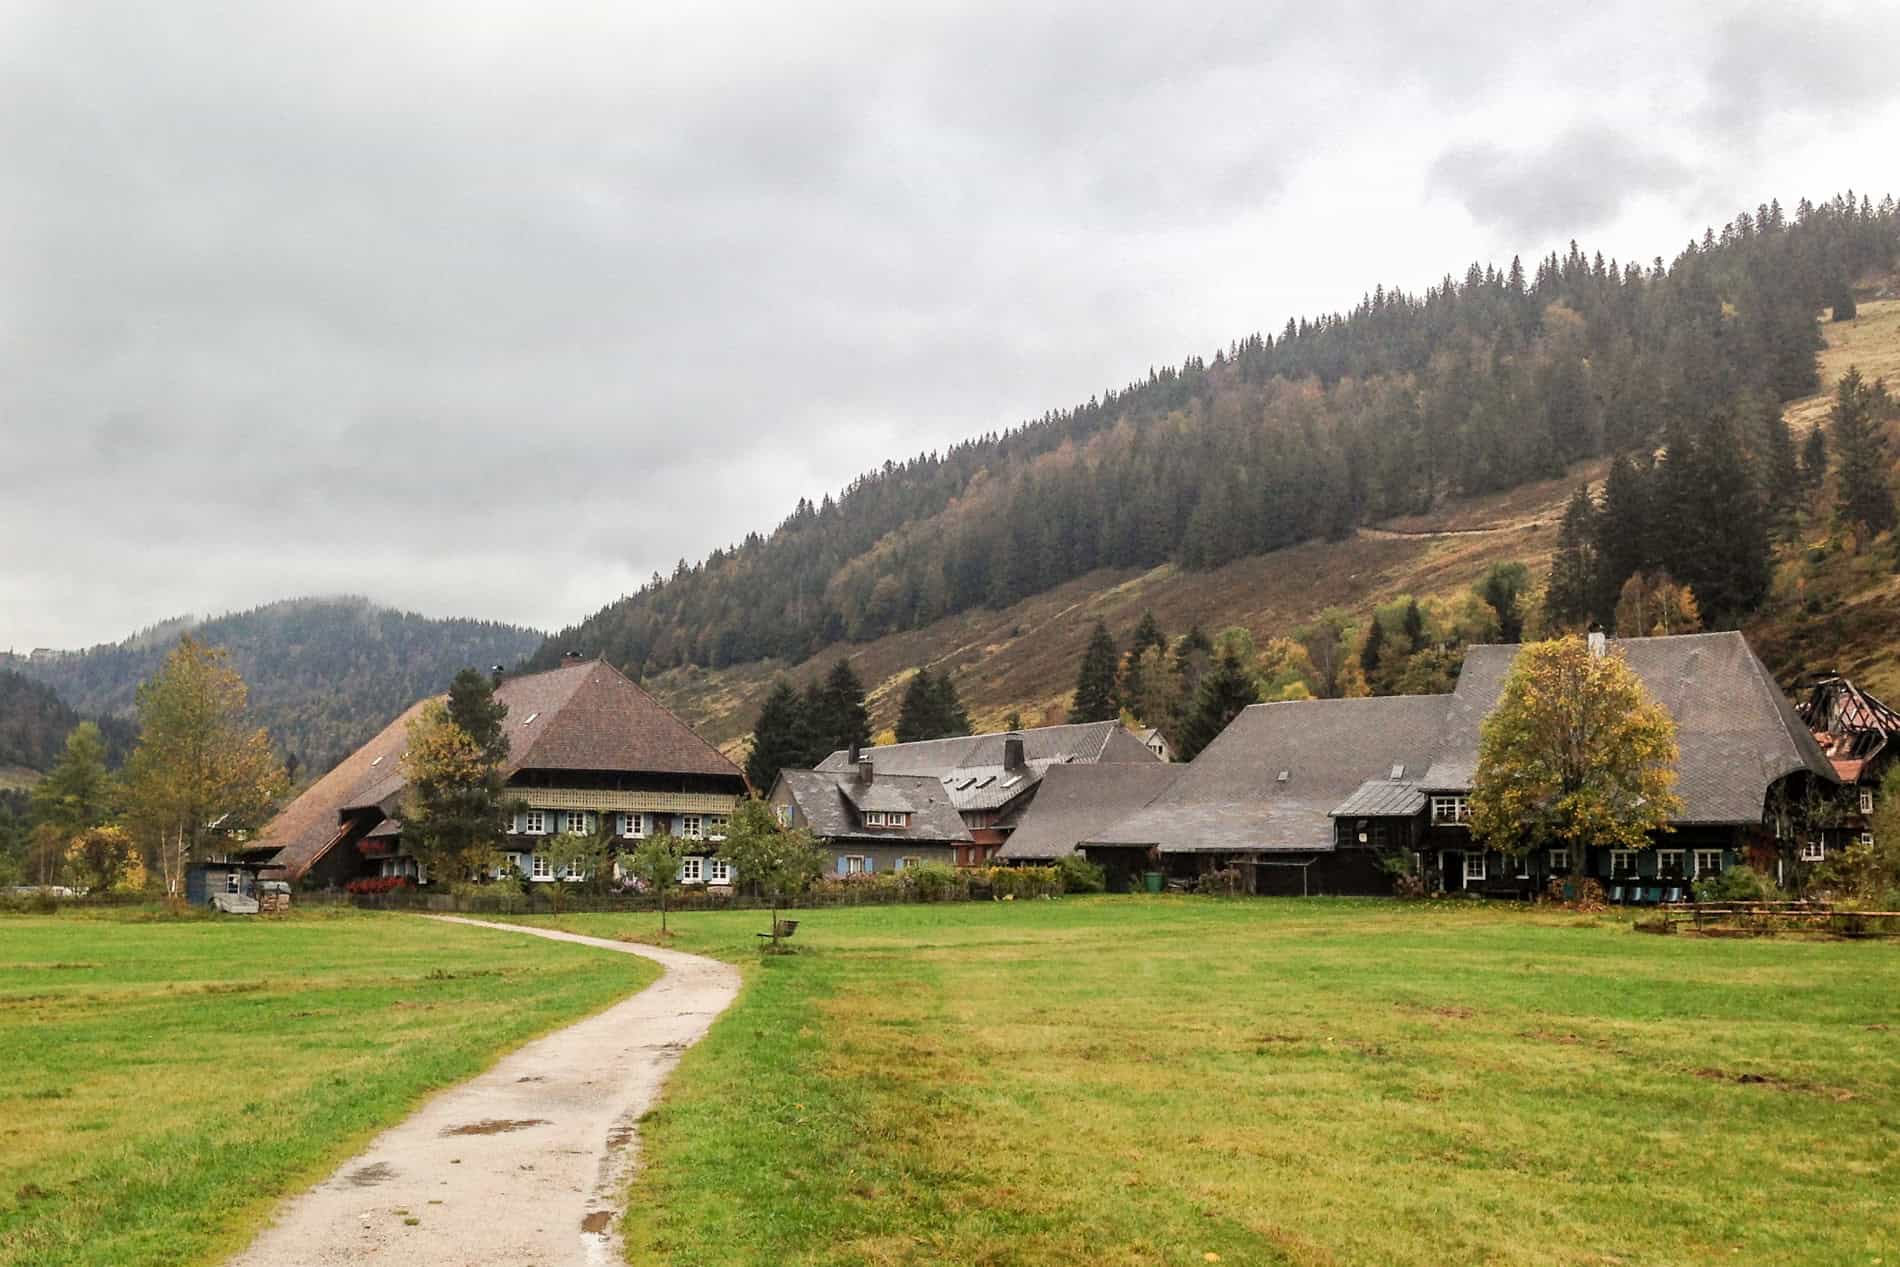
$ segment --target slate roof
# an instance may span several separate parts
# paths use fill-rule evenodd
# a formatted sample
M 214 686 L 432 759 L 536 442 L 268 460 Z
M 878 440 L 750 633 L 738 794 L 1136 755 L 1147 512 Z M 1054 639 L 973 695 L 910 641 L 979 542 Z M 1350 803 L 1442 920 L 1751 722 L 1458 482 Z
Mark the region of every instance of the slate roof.
M 1174 783 L 1142 809 L 1092 834 L 1084 843 L 1159 848 L 1165 852 L 1319 851 L 1333 848 L 1332 811 L 1359 790 L 1368 777 L 1389 776 L 1393 765 L 1423 772 L 1442 736 L 1449 696 L 1414 696 L 1365 699 L 1289 701 L 1250 706 L 1186 767 Z
M 494 693 L 508 709 L 502 727 L 509 740 L 508 776 L 525 769 L 701 775 L 728 778 L 739 791 L 745 784 L 738 768 L 644 690 L 604 661 L 594 660 L 504 680 Z M 274 863 L 296 879 L 337 840 L 340 815 L 361 809 L 393 813 L 406 782 L 399 762 L 407 746 L 407 726 L 426 704 L 416 703 L 287 806 L 259 833 L 258 843 L 281 843 Z
M 1623 654 L 1649 691 L 1676 719 L 1679 753 L 1677 793 L 1685 808 L 1674 821 L 1683 825 L 1759 824 L 1769 784 L 1801 770 L 1833 783 L 1836 774 L 1803 721 L 1739 632 L 1727 632 L 1613 640 L 1611 650 Z M 1476 763 L 1478 723 L 1500 697 L 1504 677 L 1520 648 L 1512 645 L 1481 645 L 1468 649 L 1442 753 L 1421 782 L 1425 790 L 1468 790 Z
M 1155 762 L 1159 759 L 1116 721 L 1029 728 L 1018 732 L 1023 741 L 1025 761 L 1030 764 L 1115 762 L 1126 763 Z M 945 775 L 965 767 L 1003 767 L 1005 731 L 863 748 L 860 755 L 871 760 L 880 773 Z M 839 748 L 818 764 L 819 770 L 842 770 L 849 766 L 849 752 Z
M 1049 860 L 1074 853 L 1079 841 L 1141 808 L 1170 787 L 1188 767 L 1161 762 L 1146 764 L 1072 764 L 1051 766 L 1044 774 L 1039 789 L 997 857 L 1011 861 Z
M 830 840 L 850 839 L 923 844 L 968 843 L 972 837 L 938 779 L 929 775 L 877 774 L 869 790 L 858 780 L 855 770 L 785 770 L 778 776 L 799 812 L 801 826 L 809 828 L 818 838 Z M 864 828 L 850 803 L 854 794 L 860 796 L 876 788 L 881 803 L 869 808 L 906 810 L 912 814 L 910 825 L 904 828 Z M 891 797 L 901 798 L 901 804 L 890 804 Z

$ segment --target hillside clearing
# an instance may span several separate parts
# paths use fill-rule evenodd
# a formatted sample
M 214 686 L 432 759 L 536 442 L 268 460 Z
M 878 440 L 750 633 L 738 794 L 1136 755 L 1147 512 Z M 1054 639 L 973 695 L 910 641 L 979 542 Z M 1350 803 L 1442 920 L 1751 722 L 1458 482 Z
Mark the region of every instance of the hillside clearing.
M 73 915 L 0 920 L 0 1058 L 9 1072 L 0 1097 L 0 1264 L 40 1267 L 202 1263 L 236 1247 L 267 1216 L 275 1197 L 315 1181 L 377 1130 L 402 1117 L 430 1092 L 471 1077 L 508 1049 L 644 986 L 659 974 L 648 962 L 571 946 L 406 918 L 345 912 L 308 912 L 284 919 L 153 921 Z
M 1883 944 L 1637 937 L 1621 920 L 1461 904 L 1112 898 L 1044 903 L 829 910 L 803 921 L 797 955 L 759 960 L 750 944 L 758 913 L 682 915 L 675 944 L 751 965 L 742 1001 L 687 1058 L 648 1130 L 647 1169 L 634 1191 L 626 1234 L 634 1263 L 834 1264 L 1279 1263 L 1865 1263 L 1900 1248 L 1900 1215 L 1889 1198 L 1900 1175 L 1890 1115 L 1900 1084 L 1891 995 L 1900 974 L 1900 948 Z M 652 935 L 651 918 L 570 916 L 560 925 L 598 934 Z

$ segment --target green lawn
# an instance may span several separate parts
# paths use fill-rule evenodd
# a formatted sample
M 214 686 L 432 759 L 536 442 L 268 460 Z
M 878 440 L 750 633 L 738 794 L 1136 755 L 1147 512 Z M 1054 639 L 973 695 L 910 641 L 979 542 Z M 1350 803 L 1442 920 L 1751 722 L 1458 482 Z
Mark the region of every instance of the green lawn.
M 632 1261 L 685 1264 L 1157 1264 L 1244 1263 L 1900 1263 L 1900 944 L 1645 937 L 1616 919 L 1467 905 L 1108 898 L 802 913 L 796 954 L 760 961 L 752 943 L 763 913 L 677 914 L 673 944 L 748 964 L 746 993 L 685 1060 L 651 1121 L 627 1227 Z M 584 932 L 651 937 L 653 920 L 636 916 L 569 916 L 557 922 Z
M 263 1221 L 277 1196 L 309 1184 L 435 1090 L 473 1076 L 520 1042 L 599 1009 L 653 980 L 658 971 L 642 959 L 396 915 L 310 911 L 287 918 L 168 921 L 76 916 L 0 918 L 0 1264 L 129 1266 L 217 1261 Z

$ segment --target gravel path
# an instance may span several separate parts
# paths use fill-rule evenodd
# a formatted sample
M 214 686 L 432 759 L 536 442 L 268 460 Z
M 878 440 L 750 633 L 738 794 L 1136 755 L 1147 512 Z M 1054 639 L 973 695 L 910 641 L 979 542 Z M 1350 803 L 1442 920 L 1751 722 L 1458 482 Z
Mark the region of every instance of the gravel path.
M 700 1038 L 738 992 L 740 976 L 730 965 L 682 952 L 543 929 L 442 916 L 452 922 L 571 942 L 649 958 L 666 969 L 657 982 L 604 1012 L 519 1048 L 486 1073 L 437 1096 L 316 1187 L 283 1203 L 271 1225 L 229 1267 L 321 1267 L 368 1262 L 420 1267 L 555 1267 L 622 1262 L 618 1223 L 620 1204 L 637 1159 L 637 1124 L 685 1048 Z

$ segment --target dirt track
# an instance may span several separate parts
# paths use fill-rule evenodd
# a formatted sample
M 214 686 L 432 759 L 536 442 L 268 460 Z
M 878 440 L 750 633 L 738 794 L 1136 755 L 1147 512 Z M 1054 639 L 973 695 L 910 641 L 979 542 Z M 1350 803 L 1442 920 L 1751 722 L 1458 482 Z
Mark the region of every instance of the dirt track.
M 684 1049 L 697 1040 L 738 993 L 739 975 L 730 965 L 680 952 L 547 930 L 443 916 L 435 918 L 644 956 L 666 969 L 657 982 L 600 1014 L 530 1043 L 479 1076 L 434 1098 L 314 1188 L 283 1203 L 274 1220 L 228 1267 L 318 1267 L 374 1261 L 416 1267 L 536 1267 L 620 1263 L 619 1205 L 637 1158 L 637 1125 Z

